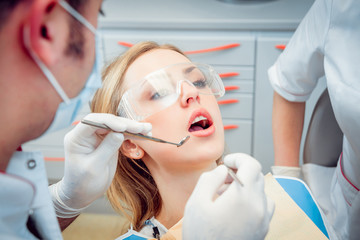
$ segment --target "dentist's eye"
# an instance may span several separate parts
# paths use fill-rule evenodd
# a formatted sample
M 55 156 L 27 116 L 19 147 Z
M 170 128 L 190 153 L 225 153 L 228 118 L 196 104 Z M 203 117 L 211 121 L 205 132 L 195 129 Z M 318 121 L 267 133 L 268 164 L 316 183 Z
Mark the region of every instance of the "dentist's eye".
M 202 79 L 198 80 L 194 82 L 193 83 L 196 88 L 203 88 L 207 87 L 207 83 L 206 80 Z

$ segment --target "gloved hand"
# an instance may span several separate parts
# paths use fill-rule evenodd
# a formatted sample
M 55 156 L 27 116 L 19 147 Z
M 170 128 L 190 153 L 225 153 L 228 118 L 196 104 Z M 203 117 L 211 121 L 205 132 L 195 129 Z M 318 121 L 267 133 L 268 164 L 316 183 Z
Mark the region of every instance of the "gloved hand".
M 301 175 L 301 168 L 299 167 L 280 166 L 271 166 L 271 170 L 273 175 L 287 176 L 288 177 L 302 178 Z
M 218 239 L 227 240 L 231 239 L 252 240 L 264 239 L 268 231 L 269 223 L 272 217 L 274 210 L 274 202 L 266 196 L 264 192 L 264 180 L 260 164 L 253 158 L 245 154 L 228 154 L 224 160 L 225 166 L 219 166 L 214 170 L 202 174 L 191 196 L 186 204 L 183 223 L 183 239 L 186 240 L 206 240 Z M 238 182 L 234 181 L 229 186 L 220 196 L 216 197 L 217 190 L 223 185 L 228 173 L 227 166 L 237 170 L 236 174 L 244 186 L 241 186 Z
M 70 218 L 77 215 L 92 202 L 104 194 L 112 181 L 116 169 L 118 157 L 118 151 L 124 140 L 124 135 L 103 129 L 98 128 L 79 123 L 75 128 L 66 135 L 64 140 L 65 156 L 65 163 L 64 176 L 61 181 L 49 187 L 55 208 L 58 217 L 66 218 Z M 105 124 L 114 130 L 122 132 L 126 130 L 133 133 L 139 133 L 146 134 L 150 131 L 152 127 L 150 123 L 142 123 L 108 114 L 93 113 L 86 116 L 85 119 Z M 102 139 L 96 134 L 104 134 L 109 133 Z

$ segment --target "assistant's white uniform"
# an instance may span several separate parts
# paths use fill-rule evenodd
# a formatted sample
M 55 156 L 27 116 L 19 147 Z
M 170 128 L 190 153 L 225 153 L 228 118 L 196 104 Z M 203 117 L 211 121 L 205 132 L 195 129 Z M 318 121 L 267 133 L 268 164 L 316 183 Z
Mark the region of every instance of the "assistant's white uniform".
M 39 234 L 41 239 L 62 239 L 60 228 L 57 220 L 48 188 L 48 184 L 43 157 L 40 152 L 21 152 L 17 151 L 13 155 L 7 168 L 6 173 L 0 173 L 0 239 L 27 239 L 25 240 L 37 239 L 28 229 L 26 225 L 29 217 L 31 217 Z
M 307 171 L 304 176 L 309 178 L 308 184 L 316 196 L 324 200 L 324 211 L 337 234 L 340 239 L 358 239 L 360 235 L 360 196 L 359 192 L 360 184 L 360 0 L 317 0 L 304 18 L 284 51 L 279 57 L 276 63 L 269 70 L 269 77 L 274 90 L 287 100 L 301 102 L 307 100 L 315 87 L 319 78 L 325 74 L 331 102 L 336 119 L 344 135 L 343 142 L 343 152 L 336 170 L 327 169 L 319 170 L 319 166 L 310 165 L 303 168 Z M 318 172 L 325 174 L 332 174 L 331 183 L 326 181 L 329 177 L 324 176 Z M 327 192 L 326 184 L 331 185 Z

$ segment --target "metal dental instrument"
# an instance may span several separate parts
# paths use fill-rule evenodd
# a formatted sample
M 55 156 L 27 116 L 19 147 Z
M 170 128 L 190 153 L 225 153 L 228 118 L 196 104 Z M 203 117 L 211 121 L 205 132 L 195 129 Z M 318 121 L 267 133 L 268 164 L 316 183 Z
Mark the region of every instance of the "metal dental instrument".
M 231 168 L 227 167 L 228 168 L 228 172 L 229 174 L 233 179 L 235 181 L 241 185 L 241 186 L 245 186 L 243 184 L 237 176 L 236 174 Z
M 142 138 L 144 139 L 153 141 L 161 143 L 166 143 L 170 144 L 175 145 L 178 147 L 182 146 L 190 137 L 191 136 L 187 136 L 185 137 L 178 143 L 171 142 L 167 141 L 157 138 L 148 136 L 138 133 L 133 133 L 126 131 L 122 132 L 118 132 L 118 133 L 122 133 L 133 136 Z M 106 125 L 88 120 L 84 119 L 82 121 L 81 119 L 81 123 L 96 127 L 113 131 L 113 132 L 117 132 Z

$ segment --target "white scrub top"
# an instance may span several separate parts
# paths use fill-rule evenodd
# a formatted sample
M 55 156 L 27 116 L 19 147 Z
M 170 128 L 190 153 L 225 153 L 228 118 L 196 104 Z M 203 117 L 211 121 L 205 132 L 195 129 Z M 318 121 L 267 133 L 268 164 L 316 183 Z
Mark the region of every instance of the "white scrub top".
M 0 239 L 38 239 L 28 229 L 26 225 L 30 216 L 41 239 L 62 239 L 62 235 L 59 226 L 48 189 L 48 183 L 42 154 L 37 152 L 15 152 L 12 157 L 7 168 L 6 173 L 0 172 Z
M 269 70 L 269 77 L 274 90 L 287 100 L 299 102 L 306 101 L 315 87 L 319 78 L 325 75 L 331 102 L 336 119 L 344 135 L 343 142 L 343 153 L 336 170 L 333 174 L 330 191 L 331 207 L 327 213 L 329 220 L 340 239 L 347 239 L 360 238 L 360 197 L 359 193 L 360 183 L 360 0 L 317 0 L 313 5 L 301 23 L 284 51 L 279 57 L 276 62 Z

